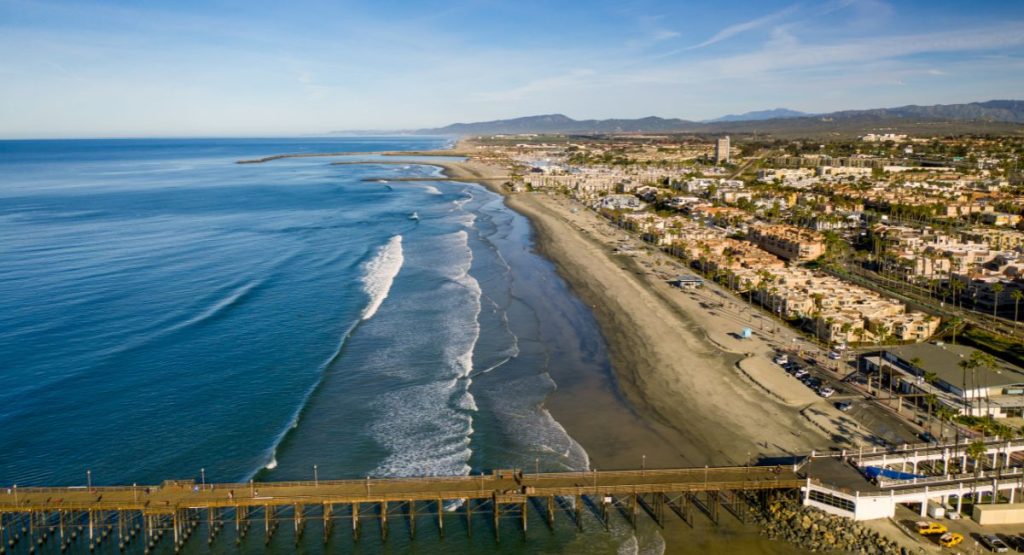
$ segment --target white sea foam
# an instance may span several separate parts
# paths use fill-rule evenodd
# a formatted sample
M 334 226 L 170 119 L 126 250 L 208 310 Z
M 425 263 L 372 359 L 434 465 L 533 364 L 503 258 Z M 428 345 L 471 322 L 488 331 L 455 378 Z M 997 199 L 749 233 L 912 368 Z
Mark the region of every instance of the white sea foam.
M 365 274 L 363 278 L 364 291 L 370 296 L 370 302 L 362 314 L 362 321 L 372 318 L 388 295 L 394 280 L 402 267 L 404 260 L 401 235 L 396 235 L 390 239 L 388 243 L 380 248 L 376 256 L 365 264 Z
M 441 195 L 442 193 L 438 188 L 432 185 L 426 185 L 425 187 L 424 185 L 424 190 L 428 193 L 434 195 Z
M 383 417 L 376 420 L 373 425 L 374 436 L 389 450 L 389 454 L 371 474 L 375 476 L 453 475 L 467 474 L 470 468 L 467 463 L 472 453 L 470 449 L 471 417 L 467 414 L 447 406 L 444 401 L 448 397 L 444 382 L 433 382 L 390 392 L 380 398 L 379 405 L 384 411 Z
M 394 476 L 417 475 L 456 475 L 469 473 L 470 438 L 473 433 L 473 413 L 478 410 L 475 400 L 469 390 L 472 383 L 473 355 L 480 333 L 479 317 L 482 293 L 479 283 L 470 273 L 473 261 L 468 234 L 463 230 L 440 238 L 432 258 L 431 271 L 437 272 L 444 281 L 439 290 L 430 295 L 438 300 L 430 306 L 437 311 L 432 318 L 438 318 L 434 337 L 441 343 L 438 371 L 432 382 L 411 384 L 382 395 L 378 405 L 383 414 L 375 420 L 372 429 L 374 438 L 388 450 L 388 454 L 373 472 L 374 475 Z

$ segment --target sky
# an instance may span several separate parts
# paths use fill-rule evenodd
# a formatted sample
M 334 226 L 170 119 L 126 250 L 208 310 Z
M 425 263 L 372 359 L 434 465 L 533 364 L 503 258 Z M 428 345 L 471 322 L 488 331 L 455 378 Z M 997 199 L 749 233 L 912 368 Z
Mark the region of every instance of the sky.
M 812 113 L 918 104 L 954 103 L 1024 97 L 1024 2 L 1017 0 L 929 0 L 713 1 L 594 0 L 240 1 L 210 0 L 0 0 L 0 138 L 191 136 L 277 136 L 314 134 L 340 130 L 400 130 L 559 112 L 578 119 L 659 116 L 698 120 L 749 111 L 783 107 Z

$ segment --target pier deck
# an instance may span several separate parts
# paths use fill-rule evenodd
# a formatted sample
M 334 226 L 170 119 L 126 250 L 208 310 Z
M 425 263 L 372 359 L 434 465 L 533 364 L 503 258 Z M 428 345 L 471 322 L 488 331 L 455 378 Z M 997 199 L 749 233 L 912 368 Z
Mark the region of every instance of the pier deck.
M 9 488 L 0 494 L 0 512 L 79 510 L 134 510 L 152 514 L 170 513 L 185 508 L 370 503 L 394 501 L 412 501 L 507 498 L 523 500 L 527 497 L 570 496 L 603 496 L 673 492 L 729 491 L 798 488 L 802 483 L 790 467 L 725 467 L 725 468 L 523 474 L 510 470 L 475 476 L 378 479 L 305 482 L 266 482 L 200 485 L 190 481 L 169 481 L 159 485 L 119 486 L 115 487 Z

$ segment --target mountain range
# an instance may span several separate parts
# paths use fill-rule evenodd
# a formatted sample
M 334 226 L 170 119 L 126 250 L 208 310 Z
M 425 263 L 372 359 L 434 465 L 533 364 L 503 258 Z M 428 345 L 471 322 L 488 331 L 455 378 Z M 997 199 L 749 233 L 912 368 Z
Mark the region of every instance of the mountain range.
M 732 115 L 701 122 L 654 116 L 636 119 L 576 120 L 562 114 L 541 115 L 473 123 L 457 123 L 439 128 L 416 130 L 415 134 L 450 135 L 543 134 L 683 133 L 759 133 L 781 135 L 844 135 L 869 132 L 881 129 L 891 132 L 938 134 L 992 132 L 1024 132 L 1024 100 L 992 100 L 983 102 L 924 106 L 912 105 L 890 108 L 839 111 L 825 114 L 808 114 L 783 108 Z
M 747 112 L 742 114 L 732 114 L 709 120 L 705 120 L 705 123 L 727 122 L 740 121 L 758 121 L 776 119 L 784 119 L 789 118 L 810 116 L 813 114 L 782 108 L 777 108 L 773 109 Z

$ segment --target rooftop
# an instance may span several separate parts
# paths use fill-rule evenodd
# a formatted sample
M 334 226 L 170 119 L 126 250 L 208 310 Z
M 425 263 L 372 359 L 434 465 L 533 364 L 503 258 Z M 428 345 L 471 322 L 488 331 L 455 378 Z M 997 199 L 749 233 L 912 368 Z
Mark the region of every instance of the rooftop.
M 887 350 L 907 362 L 917 357 L 921 360 L 920 368 L 926 371 L 935 373 L 939 379 L 953 385 L 961 384 L 963 380 L 962 370 L 959 365 L 960 361 L 969 359 L 977 349 L 962 345 L 957 345 L 926 343 L 918 343 L 891 348 Z M 1024 369 L 998 359 L 995 372 L 987 372 L 985 377 L 988 388 L 1020 383 L 1024 383 Z

